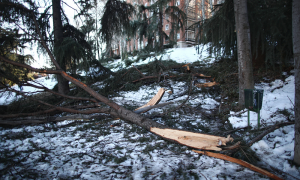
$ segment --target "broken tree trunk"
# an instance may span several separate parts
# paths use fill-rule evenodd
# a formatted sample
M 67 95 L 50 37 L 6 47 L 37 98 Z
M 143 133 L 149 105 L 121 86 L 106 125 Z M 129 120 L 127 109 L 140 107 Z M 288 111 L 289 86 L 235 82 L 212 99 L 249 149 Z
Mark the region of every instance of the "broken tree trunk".
M 174 142 L 179 142 L 177 137 L 165 137 L 163 136 L 165 131 L 163 130 L 158 131 L 154 128 L 164 129 L 169 128 L 162 124 L 156 122 L 148 118 L 144 117 L 129 110 L 128 110 L 103 96 L 82 82 L 73 77 L 69 75 L 64 71 L 62 69 L 59 65 L 46 43 L 39 29 L 38 22 L 37 24 L 36 18 L 33 12 L 32 13 L 32 17 L 35 24 L 36 30 L 39 35 L 39 40 L 46 51 L 57 70 L 47 70 L 34 68 L 28 65 L 13 61 L 2 56 L 0 56 L 0 60 L 5 63 L 11 64 L 16 66 L 23 67 L 35 72 L 40 72 L 52 74 L 56 74 L 60 75 L 77 86 L 81 88 L 88 93 L 94 98 L 98 101 L 100 101 L 111 107 L 109 113 L 117 116 L 124 120 L 128 121 L 137 125 L 144 128 L 149 131 L 155 131 L 159 135 L 164 138 L 165 138 Z M 198 141 L 203 141 L 195 133 L 189 132 L 185 132 L 188 134 L 180 134 L 180 136 L 184 142 L 188 139 L 184 137 L 192 138 L 192 136 L 196 136 L 196 138 L 193 138 L 191 146 Z M 199 149 L 206 148 L 209 146 L 214 149 L 218 150 L 221 149 L 211 146 L 210 144 L 204 143 L 204 146 L 197 146 Z M 216 140 L 212 141 L 218 145 L 221 145 L 226 141 L 218 139 Z M 22 7 L 29 11 L 31 11 L 25 7 Z M 189 143 L 185 143 L 185 145 L 189 145 Z M 181 130 L 176 130 L 181 132 Z M 218 137 L 221 138 L 223 137 Z

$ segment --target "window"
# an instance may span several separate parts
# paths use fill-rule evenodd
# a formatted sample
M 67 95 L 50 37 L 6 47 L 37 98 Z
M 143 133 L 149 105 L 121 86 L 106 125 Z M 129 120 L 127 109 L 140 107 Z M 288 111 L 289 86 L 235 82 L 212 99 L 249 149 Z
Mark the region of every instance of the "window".
M 169 15 L 167 13 L 165 16 L 166 21 L 167 20 L 169 19 Z
M 179 6 L 180 5 L 180 1 L 177 1 L 176 4 L 176 6 Z
M 147 3 L 146 2 L 145 7 L 147 7 Z
M 169 24 L 166 24 L 165 29 L 165 30 L 169 30 Z
M 180 39 L 180 33 L 177 33 L 177 39 Z

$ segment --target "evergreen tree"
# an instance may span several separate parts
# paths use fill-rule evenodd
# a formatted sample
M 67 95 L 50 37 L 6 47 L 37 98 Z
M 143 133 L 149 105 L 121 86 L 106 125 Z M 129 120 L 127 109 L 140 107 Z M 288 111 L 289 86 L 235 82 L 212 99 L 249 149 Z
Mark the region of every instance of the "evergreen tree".
M 271 68 L 280 70 L 289 64 L 293 54 L 292 49 L 292 22 L 291 18 L 292 6 L 291 1 L 279 1 L 267 0 L 263 1 L 257 0 L 247 1 L 248 13 L 248 17 L 251 35 L 251 49 L 253 64 L 253 68 Z M 224 55 L 237 57 L 237 42 L 235 22 L 234 7 L 233 0 L 225 0 L 225 2 L 215 7 L 214 12 L 212 17 L 204 21 L 200 21 L 194 24 L 195 27 L 199 26 L 200 30 L 196 38 L 200 40 L 200 43 L 209 44 L 213 53 L 220 55 Z
M 123 35 L 124 31 L 129 31 L 130 27 L 130 18 L 135 10 L 133 6 L 124 2 L 117 0 L 108 0 L 105 5 L 104 10 L 104 12 L 101 21 L 101 27 L 100 32 L 102 40 L 107 43 L 107 49 L 106 47 L 107 54 L 110 50 L 111 44 L 114 36 L 118 36 Z
M 300 38 L 299 33 L 300 35 L 300 2 L 296 0 L 293 0 L 292 16 L 293 44 L 294 59 L 295 67 L 295 118 L 295 137 L 294 156 L 294 162 L 300 165 Z
M 159 0 L 152 4 L 153 5 L 147 6 L 141 5 L 139 9 L 139 14 L 140 12 L 139 18 L 133 23 L 137 24 L 137 26 L 134 30 L 138 29 L 139 31 L 139 36 L 142 37 L 146 37 L 148 40 L 148 45 L 152 45 L 152 39 L 157 33 L 159 36 L 159 42 L 157 49 L 162 51 L 163 47 L 163 43 L 165 38 L 171 38 L 169 39 L 175 43 L 176 39 L 175 35 L 180 28 L 183 29 L 184 27 L 184 23 L 186 20 L 186 15 L 183 10 L 176 6 L 169 6 L 169 3 L 173 1 L 171 0 Z M 164 19 L 172 23 L 171 29 L 169 37 L 167 35 L 163 30 L 163 21 Z M 148 12 L 152 13 L 151 14 L 148 18 L 146 14 Z M 166 16 L 171 18 L 169 20 L 166 19 Z M 140 38 L 141 40 L 144 38 Z
M 36 28 L 35 23 L 32 18 L 32 16 L 39 17 L 37 21 L 38 25 L 41 30 L 41 36 L 45 37 L 50 27 L 45 17 L 48 16 L 44 13 L 37 12 L 37 7 L 34 2 L 30 1 L 25 2 L 30 6 L 31 10 L 28 10 L 25 5 L 18 1 L 6 0 L 0 0 L 0 23 L 1 27 L 0 46 L 0 54 L 1 58 L 6 58 L 19 63 L 29 64 L 33 62 L 33 59 L 31 55 L 22 55 L 23 49 L 27 45 L 36 41 L 36 36 L 38 35 L 35 30 Z M 28 74 L 29 71 L 25 68 L 16 67 L 6 63 L 1 62 L 0 72 L 1 80 L 2 85 L 12 85 L 16 83 L 20 84 L 21 82 L 29 79 Z M 15 29 L 6 28 L 8 24 L 14 25 Z
M 30 55 L 23 55 L 18 52 L 22 52 L 22 48 L 26 48 L 20 40 L 21 35 L 19 33 L 17 29 L 13 30 L 0 28 L 0 55 L 14 61 L 22 63 L 26 63 L 29 64 L 33 62 L 33 57 Z M 4 85 L 8 85 L 10 86 L 16 83 L 21 85 L 22 81 L 25 81 L 29 79 L 30 79 L 28 75 L 28 70 L 24 68 L 18 68 L 6 63 L 0 62 L 0 82 Z

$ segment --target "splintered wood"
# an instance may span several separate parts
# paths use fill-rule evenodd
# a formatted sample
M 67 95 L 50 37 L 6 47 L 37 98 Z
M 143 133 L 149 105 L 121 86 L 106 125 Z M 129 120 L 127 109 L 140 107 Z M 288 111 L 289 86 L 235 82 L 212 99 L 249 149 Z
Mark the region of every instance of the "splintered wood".
M 164 88 L 160 88 L 156 95 L 146 104 L 134 110 L 135 111 L 137 111 L 144 108 L 148 106 L 153 106 L 159 103 L 161 99 L 165 92 L 165 89 Z M 142 113 L 145 112 L 144 110 Z
M 201 88 L 202 87 L 210 87 L 220 84 L 216 82 L 208 82 L 206 83 L 201 83 L 203 84 L 199 83 L 198 83 L 194 85 Z
M 149 129 L 152 132 L 163 137 L 176 141 L 181 144 L 198 149 L 209 150 L 221 151 L 222 149 L 216 146 L 226 145 L 227 142 L 233 141 L 233 137 L 231 139 L 229 135 L 227 138 L 218 136 L 209 135 L 198 133 L 189 132 L 180 130 L 168 129 L 162 129 L 153 127 Z

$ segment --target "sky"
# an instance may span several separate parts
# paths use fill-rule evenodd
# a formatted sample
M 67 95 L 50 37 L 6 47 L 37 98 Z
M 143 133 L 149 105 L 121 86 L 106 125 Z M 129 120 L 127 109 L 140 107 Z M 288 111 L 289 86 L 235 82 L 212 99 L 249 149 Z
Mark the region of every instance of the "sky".
M 27 173 L 34 174 L 37 179 L 47 178 L 52 179 L 135 179 L 184 179 L 184 177 L 191 179 L 198 177 L 200 179 L 270 179 L 234 163 L 198 154 L 184 146 L 169 143 L 142 129 L 120 120 L 115 120 L 106 122 L 99 119 L 92 119 L 88 120 L 71 120 L 55 123 L 7 128 L 0 127 L 0 146 L 1 158 L 5 156 L 11 158 L 10 162 L 0 161 L 0 171 L 7 173 L 1 174 L 3 180 L 14 177 L 21 180 L 23 176 L 31 177 Z M 278 129 L 270 133 L 261 140 L 255 143 L 251 147 L 260 160 L 257 165 L 285 179 L 300 179 L 300 169 L 291 164 L 294 154 L 294 125 L 289 125 Z M 283 79 L 277 79 L 268 83 L 262 82 L 255 84 L 255 88 L 264 90 L 261 114 L 261 128 L 287 121 L 286 114 L 292 119 L 294 114 L 293 108 L 294 100 L 294 77 L 292 73 L 283 72 Z M 121 105 L 129 105 L 138 107 L 148 102 L 160 88 L 159 84 L 154 86 L 143 86 L 137 91 L 121 91 L 118 96 L 110 98 Z M 198 61 L 213 62 L 213 58 L 209 56 L 205 50 L 199 55 L 193 47 L 185 48 L 170 49 L 161 59 L 166 60 L 170 58 L 178 62 L 188 63 Z M 213 126 L 215 122 L 208 122 L 199 114 L 195 112 L 187 116 L 176 112 L 172 114 L 175 128 L 184 129 L 184 123 L 196 126 Z M 220 107 L 220 97 L 215 97 L 201 93 L 196 93 L 186 103 L 193 108 L 201 108 L 208 112 L 213 108 Z M 172 100 L 174 106 L 178 106 L 187 96 L 176 97 L 186 88 L 186 83 L 168 80 L 174 90 L 173 95 L 165 93 L 161 102 Z M 231 111 L 228 119 L 234 128 L 247 127 L 247 109 L 237 112 Z M 55 79 L 43 77 L 36 80 L 51 89 L 56 83 Z M 250 113 L 250 122 L 253 130 L 257 128 L 257 115 L 254 111 Z M 5 100 L 5 94 L 0 97 L 0 105 L 10 103 L 14 98 L 19 98 L 14 95 Z M 115 63 L 115 70 L 122 67 L 122 61 L 118 59 Z M 150 110 L 146 115 L 155 112 L 163 112 L 164 108 L 172 108 L 168 106 L 161 109 Z M 254 138 L 247 133 L 243 138 L 246 142 Z M 32 92 L 34 89 L 25 86 L 23 92 Z M 135 64 L 147 63 L 154 60 L 150 58 Z M 161 119 L 157 121 L 163 124 L 166 120 Z M 102 86 L 99 81 L 95 86 Z M 204 131 L 199 128 L 198 132 Z M 240 131 L 236 131 L 237 136 Z
M 50 64 L 48 55 L 41 54 L 36 52 L 37 46 L 38 45 L 34 44 L 33 47 L 28 46 L 24 51 L 24 54 L 31 54 L 35 60 L 36 61 L 32 63 L 31 66 L 37 68 L 49 67 L 52 65 Z M 69 20 L 69 23 L 72 25 L 76 27 L 79 27 L 81 23 L 81 21 L 76 21 L 74 20 L 74 16 L 79 12 L 79 8 L 76 5 L 73 0 L 69 1 L 62 1 L 62 7 L 65 13 Z M 38 1 L 39 4 L 40 2 L 40 7 L 42 7 L 38 10 L 41 12 L 43 12 L 48 5 L 43 1 Z M 52 18 L 53 17 L 49 18 L 51 28 L 52 26 Z M 52 8 L 50 8 L 48 13 L 52 13 Z

